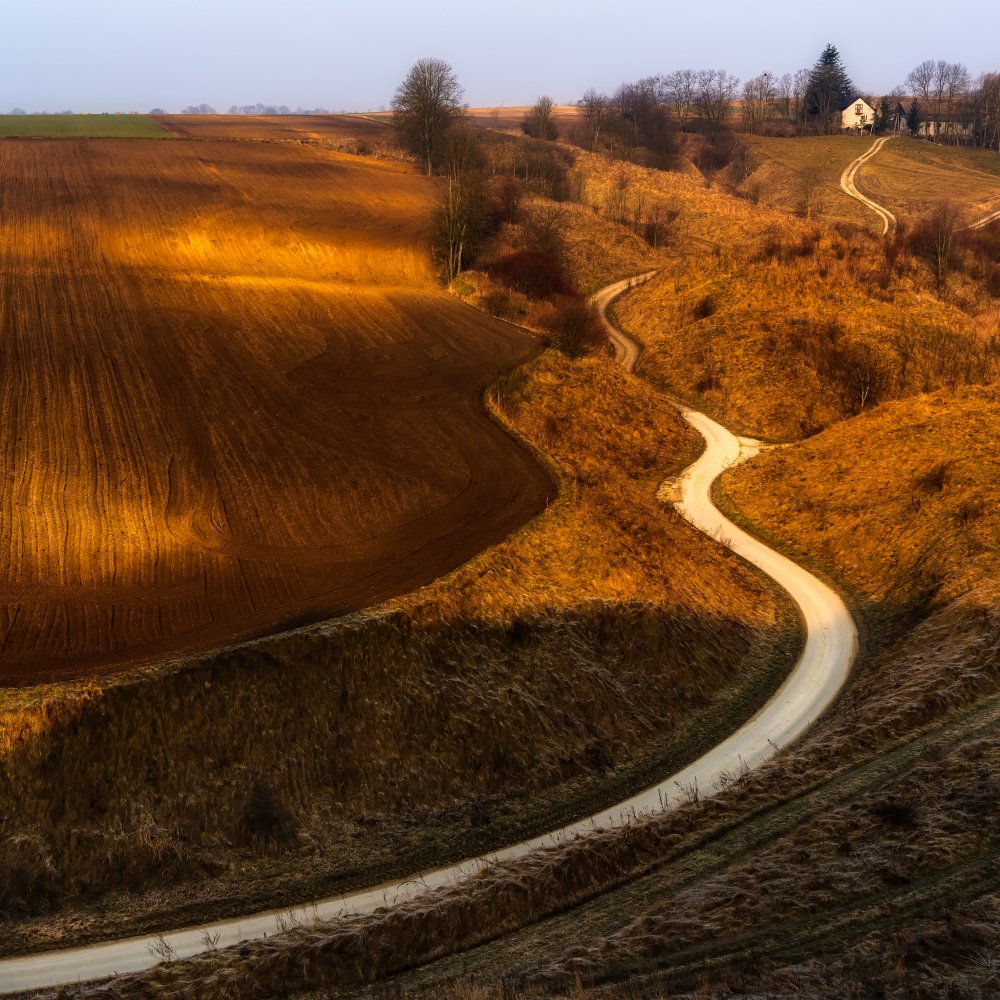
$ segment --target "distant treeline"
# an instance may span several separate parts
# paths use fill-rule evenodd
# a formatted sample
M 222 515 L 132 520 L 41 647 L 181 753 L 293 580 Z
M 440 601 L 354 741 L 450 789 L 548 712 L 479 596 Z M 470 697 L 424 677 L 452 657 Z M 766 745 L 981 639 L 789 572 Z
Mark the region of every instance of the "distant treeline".
M 231 115 L 266 115 L 270 116 L 289 115 L 322 115 L 331 113 L 328 109 L 320 107 L 309 109 L 299 108 L 293 109 L 285 105 L 268 105 L 261 103 L 250 105 L 231 105 L 225 113 Z M 207 115 L 212 115 L 220 113 L 212 106 L 207 104 L 201 104 L 196 106 L 189 106 L 182 109 L 181 114 L 190 115 L 202 114 Z M 162 109 L 154 109 L 151 114 L 163 114 Z
M 744 82 L 724 70 L 680 70 L 622 84 L 612 95 L 589 89 L 578 103 L 583 121 L 564 137 L 592 149 L 632 149 L 641 147 L 660 152 L 671 149 L 674 133 L 697 132 L 712 138 L 733 127 L 752 134 L 780 134 L 831 133 L 841 130 L 841 112 L 860 96 L 875 110 L 875 121 L 868 124 L 874 133 L 903 130 L 935 140 L 992 149 L 1000 149 L 1000 73 L 990 72 L 975 79 L 964 64 L 927 60 L 915 67 L 904 83 L 886 95 L 874 95 L 857 88 L 843 65 L 835 45 L 828 45 L 812 68 L 779 76 L 768 71 Z M 557 138 L 556 122 L 547 114 L 553 103 L 544 97 L 525 118 L 524 131 L 537 138 Z

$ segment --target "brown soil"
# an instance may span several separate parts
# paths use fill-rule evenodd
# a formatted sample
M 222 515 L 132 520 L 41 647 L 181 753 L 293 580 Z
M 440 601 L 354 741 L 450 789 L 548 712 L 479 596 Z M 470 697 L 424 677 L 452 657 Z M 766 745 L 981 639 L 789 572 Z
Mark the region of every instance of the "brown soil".
M 407 167 L 369 162 L 290 144 L 9 141 L 0 148 L 4 201 L 0 410 L 6 432 L 0 465 L 0 644 L 3 682 L 13 685 L 77 676 L 178 652 L 202 649 L 370 604 L 429 581 L 505 535 L 540 509 L 553 489 L 544 471 L 485 415 L 480 394 L 499 364 L 523 359 L 536 349 L 529 336 L 466 308 L 439 290 L 424 246 L 434 187 Z
M 176 137 L 191 139 L 232 140 L 316 140 L 338 141 L 350 139 L 381 140 L 394 134 L 392 127 L 359 115 L 292 115 L 270 116 L 242 115 L 162 115 L 153 117 Z

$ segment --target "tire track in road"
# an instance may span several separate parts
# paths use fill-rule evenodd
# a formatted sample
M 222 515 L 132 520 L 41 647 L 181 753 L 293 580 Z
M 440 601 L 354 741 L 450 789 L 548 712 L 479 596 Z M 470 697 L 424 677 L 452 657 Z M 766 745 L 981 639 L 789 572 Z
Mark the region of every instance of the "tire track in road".
M 764 571 L 789 592 L 806 622 L 806 640 L 800 660 L 771 700 L 726 740 L 686 767 L 643 792 L 598 813 L 541 836 L 478 857 L 350 895 L 333 897 L 291 909 L 273 910 L 155 935 L 142 936 L 77 948 L 0 960 L 0 994 L 100 979 L 156 966 L 164 953 L 183 959 L 200 953 L 208 946 L 223 948 L 272 935 L 292 923 L 334 919 L 341 914 L 361 915 L 476 876 L 496 861 L 508 862 L 598 828 L 618 825 L 631 816 L 658 812 L 682 802 L 693 787 L 706 795 L 739 770 L 757 767 L 799 736 L 834 702 L 849 674 L 857 646 L 856 628 L 841 598 L 822 581 L 729 522 L 711 501 L 711 486 L 722 472 L 757 452 L 760 443 L 738 437 L 703 414 L 681 407 L 684 418 L 706 438 L 705 452 L 671 487 L 679 496 L 675 506 L 692 524 Z M 607 321 L 606 310 L 615 297 L 654 275 L 655 271 L 607 286 L 594 297 L 619 358 L 628 371 L 635 368 L 641 353 L 640 345 Z
M 887 209 L 861 193 L 856 186 L 856 179 L 858 172 L 862 166 L 876 155 L 888 141 L 890 137 L 886 136 L 877 140 L 870 150 L 850 163 L 843 172 L 840 179 L 840 188 L 851 197 L 859 201 L 875 213 L 881 219 L 883 227 L 881 235 L 887 235 L 891 228 L 895 227 L 897 221 L 895 216 Z

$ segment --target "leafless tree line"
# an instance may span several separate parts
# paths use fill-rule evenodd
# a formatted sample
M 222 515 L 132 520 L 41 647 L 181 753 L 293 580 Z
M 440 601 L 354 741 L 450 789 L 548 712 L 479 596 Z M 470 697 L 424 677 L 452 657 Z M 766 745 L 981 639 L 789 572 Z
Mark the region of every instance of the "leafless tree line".
M 915 120 L 927 123 L 925 133 L 939 141 L 977 146 L 1000 151 L 1000 72 L 986 73 L 974 80 L 966 65 L 943 60 L 925 60 L 913 68 L 905 80 L 905 87 L 916 103 L 918 110 Z

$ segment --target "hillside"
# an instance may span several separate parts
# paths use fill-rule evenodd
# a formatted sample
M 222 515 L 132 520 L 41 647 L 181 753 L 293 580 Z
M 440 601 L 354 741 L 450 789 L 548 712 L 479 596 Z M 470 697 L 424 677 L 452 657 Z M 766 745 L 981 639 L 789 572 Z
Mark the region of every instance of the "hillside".
M 498 363 L 523 359 L 536 349 L 531 337 L 460 305 L 437 286 L 424 241 L 433 187 L 409 169 L 292 145 L 188 142 L 11 141 L 0 144 L 8 266 L 0 277 L 0 295 L 10 318 L 0 338 L 6 376 L 0 383 L 0 416 L 13 428 L 0 455 L 0 507 L 6 527 L 0 548 L 2 683 L 22 685 L 200 649 L 364 606 L 429 581 L 505 535 L 540 510 L 552 488 L 546 473 L 485 414 L 480 394 Z
M 874 141 L 869 137 L 837 135 L 831 136 L 775 137 L 746 136 L 745 140 L 751 151 L 750 169 L 746 177 L 733 177 L 739 189 L 764 205 L 790 213 L 831 222 L 846 222 L 867 228 L 873 225 L 871 213 L 855 200 L 841 190 L 839 184 L 841 174 L 850 163 L 869 149 Z M 862 190 L 869 191 L 861 182 Z
M 764 454 L 724 482 L 727 495 L 751 520 L 817 562 L 830 567 L 856 587 L 874 614 L 892 621 L 945 606 L 984 581 L 1000 578 L 1000 562 L 995 543 L 1000 531 L 1000 504 L 991 486 L 1000 480 L 1000 462 L 996 450 L 1000 411 L 1000 392 L 994 386 L 940 392 L 882 406 L 838 425 L 798 445 Z
M 904 138 L 890 142 L 873 160 L 863 166 L 859 174 L 859 185 L 868 195 L 891 210 L 906 223 L 911 223 L 942 200 L 951 200 L 957 203 L 965 217 L 963 221 L 973 221 L 1000 207 L 1000 157 L 992 151 L 949 146 Z
M 641 369 L 644 376 L 756 436 L 785 441 L 805 436 L 883 401 L 957 384 L 988 382 L 1000 369 L 996 300 L 969 276 L 955 275 L 946 293 L 936 294 L 927 257 L 856 230 L 846 233 L 792 221 L 762 229 L 759 239 L 728 258 L 681 261 L 622 301 L 615 311 L 620 324 L 646 346 Z
M 989 996 L 996 981 L 993 966 L 979 959 L 996 942 L 1000 797 L 1000 599 L 992 552 L 981 552 L 971 574 L 947 579 L 937 595 L 903 620 L 880 617 L 881 590 L 864 588 L 869 560 L 884 577 L 899 576 L 897 594 L 916 594 L 905 566 L 895 575 L 900 546 L 878 541 L 887 526 L 862 514 L 865 531 L 844 538 L 846 497 L 862 498 L 874 479 L 894 503 L 926 460 L 953 452 L 962 471 L 941 494 L 915 504 L 896 507 L 902 532 L 913 538 L 962 533 L 963 495 L 977 459 L 995 460 L 988 442 L 997 402 L 992 391 L 976 391 L 896 404 L 845 422 L 804 444 L 761 456 L 725 481 L 730 503 L 737 494 L 767 531 L 781 527 L 767 511 L 774 486 L 793 522 L 810 520 L 821 541 L 808 550 L 818 561 L 832 548 L 843 554 L 833 565 L 872 606 L 858 605 L 869 628 L 869 645 L 845 696 L 805 739 L 757 772 L 739 774 L 712 800 L 699 797 L 671 812 L 542 852 L 529 864 L 503 865 L 469 885 L 363 918 L 307 925 L 263 942 L 119 980 L 91 997 L 139 998 L 155 990 L 195 988 L 245 998 L 295 982 L 302 997 L 371 997 L 370 981 L 399 996 L 489 1000 L 543 996 L 623 1000 L 629 998 L 824 995 L 911 997 Z M 813 454 L 844 483 L 841 504 L 802 487 Z M 865 437 L 874 471 L 845 462 L 856 433 Z M 995 537 L 997 509 L 992 501 L 981 515 L 984 537 Z M 774 463 L 783 463 L 788 485 L 775 484 Z M 896 463 L 907 432 L 917 440 Z M 975 429 L 966 448 L 964 428 L 971 421 Z

